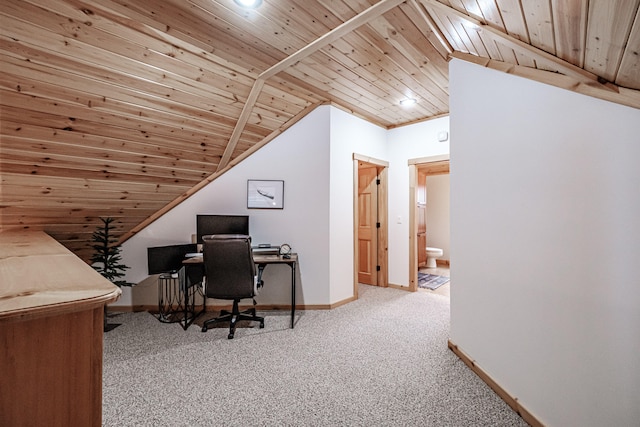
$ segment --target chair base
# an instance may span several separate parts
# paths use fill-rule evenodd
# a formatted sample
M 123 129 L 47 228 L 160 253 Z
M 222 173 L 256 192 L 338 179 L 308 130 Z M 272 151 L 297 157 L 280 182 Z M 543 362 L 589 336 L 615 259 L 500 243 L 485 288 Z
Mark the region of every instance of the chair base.
M 239 310 L 239 300 L 234 300 L 232 311 L 222 310 L 220 316 L 205 321 L 202 327 L 202 332 L 207 332 L 209 325 L 215 323 L 230 322 L 230 325 L 228 339 L 233 339 L 234 337 L 237 321 L 242 320 L 256 321 L 260 322 L 260 328 L 264 328 L 264 317 L 256 316 L 256 311 L 254 307 L 241 312 Z

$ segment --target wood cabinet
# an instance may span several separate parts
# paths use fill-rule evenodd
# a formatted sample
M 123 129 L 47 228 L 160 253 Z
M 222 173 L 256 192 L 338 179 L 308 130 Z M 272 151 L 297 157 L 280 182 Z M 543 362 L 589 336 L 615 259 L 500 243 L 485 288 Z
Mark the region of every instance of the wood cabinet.
M 100 426 L 102 415 L 102 366 L 104 306 L 118 298 L 122 291 L 57 242 L 43 232 L 5 232 L 0 233 L 0 379 L 0 426 Z

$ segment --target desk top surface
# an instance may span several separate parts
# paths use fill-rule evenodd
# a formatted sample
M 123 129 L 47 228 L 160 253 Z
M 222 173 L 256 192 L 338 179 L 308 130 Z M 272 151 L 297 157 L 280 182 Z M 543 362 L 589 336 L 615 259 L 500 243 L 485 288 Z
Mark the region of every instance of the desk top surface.
M 258 254 L 254 253 L 253 259 L 256 264 L 268 264 L 279 263 L 290 264 L 298 262 L 298 257 L 297 253 L 290 254 L 290 258 L 285 258 L 281 255 L 269 254 Z M 195 257 L 188 258 L 183 261 L 183 264 L 199 264 L 203 263 L 203 256 L 197 256 Z
M 297 262 L 298 258 L 297 253 L 291 253 L 288 259 L 281 255 L 271 254 L 254 254 L 253 259 L 256 264 L 267 263 L 293 263 Z
M 90 266 L 44 232 L 5 231 L 0 233 L 0 320 L 12 318 L 55 314 L 101 306 L 117 300 L 121 293 L 120 289 L 98 273 Z

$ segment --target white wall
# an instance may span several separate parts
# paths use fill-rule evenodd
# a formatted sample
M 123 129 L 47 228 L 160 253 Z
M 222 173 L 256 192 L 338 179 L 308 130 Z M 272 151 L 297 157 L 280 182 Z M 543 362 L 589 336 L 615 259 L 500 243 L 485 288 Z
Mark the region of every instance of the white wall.
M 127 280 L 141 284 L 132 289 L 124 288 L 123 296 L 117 304 L 122 305 L 157 305 L 156 280 L 147 280 L 147 247 L 190 242 L 191 234 L 195 232 L 195 219 L 197 214 L 237 214 L 250 216 L 250 231 L 254 243 L 290 244 L 299 257 L 297 303 L 309 305 L 329 303 L 329 146 L 330 108 L 321 106 L 277 138 L 131 238 L 123 246 L 123 261 L 132 268 L 127 273 Z M 247 179 L 265 179 L 284 180 L 284 210 L 247 209 Z M 270 266 L 265 269 L 265 288 L 260 295 L 260 304 L 290 304 L 290 271 L 287 266 Z
M 446 175 L 435 175 L 426 177 L 426 191 L 427 195 L 426 214 L 426 224 L 427 246 L 439 248 L 443 250 L 443 256 L 438 259 L 450 260 L 450 178 L 447 173 Z
M 546 426 L 637 426 L 640 419 L 640 236 L 640 111 L 523 79 L 454 59 L 450 64 L 451 154 L 451 255 L 453 260 L 451 296 L 451 340 Z
M 354 266 L 354 175 L 353 154 L 355 153 L 383 160 L 387 159 L 387 130 L 365 121 L 336 108 L 332 108 L 331 112 L 330 189 L 331 193 L 330 218 L 330 282 L 331 302 L 335 303 L 353 296 Z
M 147 277 L 146 247 L 190 242 L 190 235 L 195 233 L 195 215 L 200 214 L 250 214 L 250 230 L 254 243 L 268 242 L 274 244 L 288 242 L 299 255 L 299 273 L 297 303 L 309 306 L 333 304 L 353 297 L 354 260 L 353 255 L 353 153 L 389 161 L 389 262 L 390 282 L 408 287 L 408 196 L 409 190 L 408 159 L 448 154 L 448 143 L 437 142 L 437 132 L 448 129 L 448 117 L 388 131 L 334 107 L 322 106 L 261 149 L 141 231 L 123 245 L 123 261 L 132 268 L 127 273 L 126 279 L 139 285 L 133 288 L 123 288 L 123 297 L 114 305 L 129 306 L 157 305 L 156 276 Z M 280 179 L 284 181 L 284 210 L 258 210 L 246 208 L 246 179 Z M 288 266 L 269 266 L 265 271 L 265 288 L 260 295 L 260 304 L 289 304 Z M 279 287 L 268 287 L 277 282 Z
M 408 160 L 449 154 L 449 140 L 440 143 L 437 138 L 438 132 L 449 131 L 449 116 L 393 129 L 388 132 L 389 174 L 389 283 L 401 286 L 409 286 L 409 175 Z

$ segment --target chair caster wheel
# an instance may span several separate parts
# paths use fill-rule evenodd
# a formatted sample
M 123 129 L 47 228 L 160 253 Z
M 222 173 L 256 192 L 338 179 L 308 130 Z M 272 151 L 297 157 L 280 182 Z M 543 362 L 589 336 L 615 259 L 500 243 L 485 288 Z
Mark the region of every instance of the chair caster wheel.
M 232 333 L 231 332 L 228 336 L 228 339 L 232 339 L 234 338 L 234 334 Z
M 264 328 L 264 322 L 260 322 L 260 326 L 259 326 L 261 329 Z
M 205 326 L 203 326 L 201 330 L 201 332 L 207 332 L 208 328 Z

